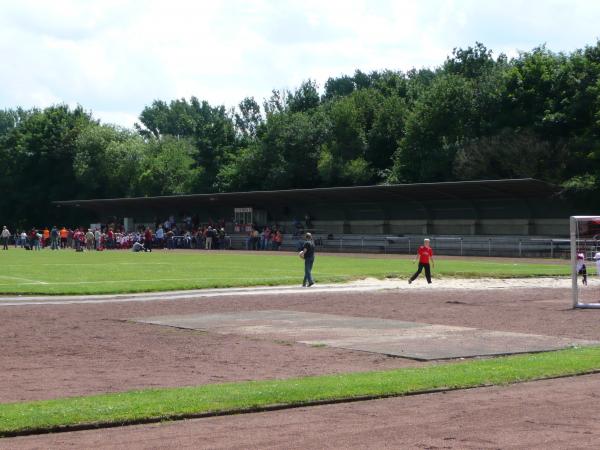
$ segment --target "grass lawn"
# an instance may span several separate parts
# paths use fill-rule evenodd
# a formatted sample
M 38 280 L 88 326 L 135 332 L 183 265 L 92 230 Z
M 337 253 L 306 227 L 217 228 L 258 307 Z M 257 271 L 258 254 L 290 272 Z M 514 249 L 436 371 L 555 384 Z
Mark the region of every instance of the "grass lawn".
M 77 253 L 71 250 L 53 252 L 49 250 L 37 252 L 12 249 L 0 252 L 0 265 L 3 269 L 0 275 L 0 294 L 81 294 L 124 293 L 150 291 L 270 285 L 300 284 L 303 276 L 303 263 L 294 253 L 262 254 L 194 251 L 184 252 L 170 252 L 159 250 L 149 253 L 135 253 L 127 251 L 114 251 Z M 405 255 L 389 259 L 323 255 L 318 254 L 312 274 L 317 282 L 339 282 L 368 277 L 384 278 L 389 277 L 407 278 L 415 269 L 415 265 Z M 501 262 L 479 258 L 469 260 L 442 257 L 435 261 L 434 277 L 511 277 L 566 276 L 571 272 L 568 261 L 563 264 L 537 264 L 521 262 L 517 259 L 512 262 Z
M 219 384 L 180 388 L 156 389 L 32 402 L 0 404 L 0 436 L 31 432 L 55 431 L 66 427 L 126 424 L 154 420 L 165 420 L 203 415 L 253 411 L 275 407 L 288 407 L 321 402 L 392 396 L 446 389 L 455 389 L 504 384 L 594 372 L 600 369 L 600 346 L 544 353 L 512 356 L 381 372 L 354 373 L 279 380 Z

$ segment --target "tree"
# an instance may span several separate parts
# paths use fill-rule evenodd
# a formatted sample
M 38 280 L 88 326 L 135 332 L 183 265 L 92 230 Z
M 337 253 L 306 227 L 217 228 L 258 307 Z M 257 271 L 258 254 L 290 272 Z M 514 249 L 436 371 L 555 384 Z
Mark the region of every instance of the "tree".
M 268 189 L 308 188 L 318 186 L 317 161 L 320 149 L 324 141 L 325 133 L 324 116 L 318 112 L 310 114 L 301 112 L 299 113 L 280 113 L 268 115 L 262 131 L 260 140 L 239 151 L 229 162 L 222 166 L 217 179 L 217 187 L 222 191 Z
M 408 91 L 408 81 L 406 77 L 402 72 L 398 71 L 387 70 L 377 74 L 373 82 L 373 88 L 375 89 L 385 97 L 396 96 L 402 98 L 407 97 Z
M 320 97 L 318 91 L 318 86 L 315 81 L 309 80 L 302 83 L 299 88 L 287 96 L 289 111 L 293 113 L 298 112 L 307 112 L 319 107 Z
M 259 105 L 253 97 L 247 97 L 238 104 L 239 113 L 235 113 L 235 123 L 242 139 L 255 139 L 257 136 L 259 128 L 263 123 L 263 119 Z
M 474 47 L 469 47 L 466 49 L 454 48 L 451 57 L 447 58 L 443 68 L 448 73 L 462 76 L 469 79 L 476 79 L 480 77 L 496 65 L 492 56 L 492 51 L 487 49 L 482 43 L 476 42 Z
M 454 166 L 454 173 L 458 179 L 465 180 L 514 178 L 540 178 L 550 181 L 559 182 L 564 169 L 565 153 L 564 143 L 553 143 L 539 137 L 530 129 L 520 130 L 516 132 L 510 129 L 505 129 L 498 134 L 490 137 L 472 138 L 458 145 Z
M 202 168 L 195 167 L 195 161 L 197 150 L 191 141 L 187 139 L 178 139 L 170 136 L 160 140 L 153 140 L 148 142 L 148 150 L 142 164 L 142 168 L 138 182 L 140 194 L 145 196 L 168 195 L 183 194 L 191 192 Z
M 85 186 L 86 195 L 92 198 L 122 197 L 132 194 L 131 185 L 135 183 L 136 177 L 130 179 L 117 176 L 124 169 L 130 171 L 131 167 L 121 167 L 124 165 L 139 164 L 139 160 L 134 161 L 125 156 L 129 152 L 115 152 L 114 148 L 132 146 L 140 148 L 140 154 L 144 153 L 142 138 L 132 131 L 110 125 L 103 125 L 91 123 L 81 131 L 76 141 L 76 152 L 74 158 L 73 165 L 75 176 L 80 185 Z
M 367 147 L 364 119 L 366 117 L 357 106 L 356 100 L 358 91 L 350 96 L 336 99 L 325 111 L 328 118 L 328 127 L 327 140 L 321 148 L 318 165 L 319 174 L 324 184 L 328 186 L 334 185 L 361 184 L 369 182 L 373 176 L 373 172 L 365 158 Z M 357 98 L 365 98 L 363 95 Z
M 237 145 L 233 118 L 229 116 L 224 106 L 213 107 L 206 101 L 201 102 L 193 96 L 189 102 L 184 99 L 172 101 L 169 105 L 161 101 L 155 101 L 151 106 L 144 109 L 140 116 L 140 124 L 136 124 L 136 128 L 143 136 L 161 139 L 165 136 L 190 139 L 197 149 L 195 165 L 199 169 L 197 173 L 199 177 L 195 184 L 196 188 L 209 192 L 215 189 L 214 185 L 220 166 L 226 162 Z
M 0 110 L 0 139 L 4 138 L 5 136 L 19 126 L 22 122 L 28 118 L 31 113 L 30 111 L 27 111 L 21 108 L 17 108 L 15 109 L 10 109 Z
M 268 117 L 275 114 L 281 114 L 287 112 L 288 108 L 288 93 L 285 91 L 280 91 L 273 89 L 270 98 L 264 101 L 263 106 L 265 113 Z
M 372 127 L 367 134 L 368 149 L 366 157 L 375 169 L 382 173 L 392 165 L 392 158 L 404 133 L 405 122 L 408 111 L 405 100 L 397 96 L 389 96 L 382 99 L 380 106 L 376 112 Z
M 337 78 L 329 78 L 325 84 L 325 91 L 324 98 L 329 100 L 338 97 L 342 97 L 346 96 L 350 94 L 355 90 L 355 86 L 353 78 L 345 75 Z
M 58 210 L 50 203 L 55 200 L 77 198 L 86 195 L 86 186 L 79 184 L 74 172 L 73 163 L 77 150 L 76 143 L 80 132 L 93 122 L 90 115 L 80 107 L 72 109 L 65 105 L 58 105 L 41 110 L 33 110 L 7 135 L 3 145 L 11 154 L 14 164 L 12 196 L 3 198 L 4 202 L 12 207 L 12 216 L 18 218 L 19 223 L 38 224 L 48 224 L 48 221 L 56 221 L 59 217 Z
M 160 141 L 153 137 L 145 138 L 131 131 L 110 125 L 91 124 L 81 132 L 77 141 L 77 152 L 74 162 L 74 171 L 79 182 L 86 187 L 87 196 L 92 198 L 125 197 L 144 195 L 140 187 L 140 178 L 151 152 L 150 142 Z
M 406 117 L 405 133 L 394 156 L 394 163 L 389 178 L 389 182 L 423 182 L 446 181 L 451 178 L 455 147 L 449 145 L 465 137 L 470 137 L 473 123 L 473 85 L 459 75 L 439 75 L 417 100 L 413 108 Z

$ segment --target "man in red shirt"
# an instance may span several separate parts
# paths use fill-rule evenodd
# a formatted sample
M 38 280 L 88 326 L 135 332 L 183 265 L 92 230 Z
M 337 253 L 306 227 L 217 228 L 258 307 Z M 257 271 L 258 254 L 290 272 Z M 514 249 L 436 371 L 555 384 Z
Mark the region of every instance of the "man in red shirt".
M 419 247 L 417 254 L 417 258 L 415 258 L 415 262 L 419 261 L 418 269 L 408 281 L 409 285 L 417 278 L 424 268 L 425 270 L 425 276 L 427 280 L 428 284 L 431 284 L 431 277 L 430 260 L 432 268 L 434 265 L 433 255 L 433 251 L 430 245 L 430 239 L 424 239 L 424 245 Z

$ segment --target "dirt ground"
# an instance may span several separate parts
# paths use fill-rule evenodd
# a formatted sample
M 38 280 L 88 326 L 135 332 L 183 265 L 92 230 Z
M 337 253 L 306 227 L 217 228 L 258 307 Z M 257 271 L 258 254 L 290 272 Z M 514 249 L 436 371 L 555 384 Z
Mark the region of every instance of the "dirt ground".
M 277 309 L 381 318 L 588 339 L 600 339 L 600 310 L 571 310 L 570 289 L 509 289 L 505 290 L 443 290 L 387 291 L 371 293 L 310 293 L 275 296 L 223 297 L 137 303 L 12 306 L 0 307 L 0 374 L 0 402 L 33 400 L 152 387 L 177 386 L 395 368 L 424 364 L 404 359 L 340 349 L 310 347 L 296 343 L 232 335 L 222 335 L 136 323 L 127 319 L 172 314 L 232 312 L 248 310 Z M 599 427 L 594 422 L 600 410 L 596 401 L 600 375 L 511 386 L 315 408 L 151 426 L 0 440 L 0 448 L 97 447 L 99 435 L 104 446 L 115 448 L 209 447 L 214 448 L 383 448 L 387 447 L 434 448 L 532 448 L 566 448 L 559 443 L 574 443 L 566 447 L 586 447 L 598 437 Z M 318 438 L 321 432 L 332 440 Z M 538 440 L 547 434 L 551 440 Z M 531 436 L 523 430 L 535 430 Z
M 599 311 L 571 310 L 569 290 L 555 289 L 526 290 L 431 291 L 332 294 L 328 293 L 277 296 L 208 298 L 165 302 L 71 305 L 20 306 L 0 308 L 0 339 L 2 346 L 0 357 L 0 402 L 35 400 L 151 387 L 193 385 L 231 381 L 265 379 L 413 366 L 421 363 L 376 354 L 329 348 L 315 348 L 291 342 L 234 335 L 222 335 L 132 322 L 127 319 L 171 314 L 233 312 L 247 310 L 278 309 L 391 319 L 588 339 L 600 339 Z

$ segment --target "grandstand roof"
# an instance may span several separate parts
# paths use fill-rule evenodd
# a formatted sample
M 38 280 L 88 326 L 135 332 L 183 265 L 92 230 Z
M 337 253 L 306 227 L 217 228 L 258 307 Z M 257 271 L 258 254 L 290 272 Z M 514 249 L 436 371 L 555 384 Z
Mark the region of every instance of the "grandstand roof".
M 82 207 L 88 209 L 104 209 L 130 207 L 146 207 L 150 208 L 208 206 L 251 206 L 255 204 L 265 205 L 295 202 L 312 203 L 402 201 L 462 200 L 469 201 L 491 199 L 549 198 L 558 193 L 559 187 L 540 180 L 529 178 L 525 179 L 515 179 L 425 183 L 321 188 L 220 193 L 123 198 L 55 201 L 56 206 Z

